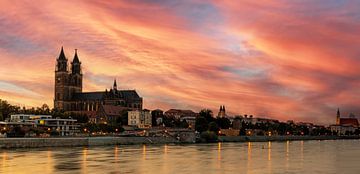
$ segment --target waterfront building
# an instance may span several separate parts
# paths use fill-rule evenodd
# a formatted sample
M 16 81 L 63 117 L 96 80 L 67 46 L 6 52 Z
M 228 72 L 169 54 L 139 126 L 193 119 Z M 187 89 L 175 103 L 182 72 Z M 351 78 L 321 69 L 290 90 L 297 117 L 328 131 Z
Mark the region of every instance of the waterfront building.
M 199 114 L 194 112 L 191 110 L 173 109 L 169 109 L 171 110 L 166 111 L 164 115 L 169 118 L 173 118 L 177 119 L 181 121 L 185 120 L 189 126 L 190 128 L 194 129 L 195 127 L 195 122 L 196 118 Z
M 128 125 L 131 126 L 135 126 L 139 128 L 150 128 L 152 124 L 152 117 L 150 113 L 150 111 L 145 109 L 145 110 L 128 111 Z
M 356 131 L 355 130 L 359 128 L 359 124 L 358 119 L 354 116 L 350 114 L 349 118 L 341 118 L 340 112 L 339 108 L 337 111 L 336 118 L 336 124 L 330 125 L 330 130 L 337 133 L 339 135 L 344 135 L 348 133 L 352 133 Z
M 189 126 L 189 128 L 194 129 L 195 129 L 195 127 L 196 117 L 194 116 L 183 116 L 185 117 L 181 117 L 180 120 L 180 121 L 184 121 L 185 120 Z
M 153 122 L 153 126 L 160 125 L 163 123 L 164 111 L 163 111 L 160 109 L 156 109 L 152 111 L 151 112 Z
M 220 129 L 218 133 L 220 134 L 218 135 L 225 136 L 239 136 L 240 132 L 240 130 L 238 129 Z
M 240 116 L 235 116 L 234 120 L 233 118 L 232 127 L 233 129 L 240 130 L 242 126 L 242 117 Z
M 87 115 L 94 120 L 102 118 L 103 115 L 107 121 L 109 115 L 112 118 L 114 116 L 105 114 L 108 112 L 102 112 L 101 116 L 97 115 L 100 108 L 106 108 L 105 105 L 112 106 L 120 106 L 129 110 L 142 110 L 143 100 L 138 94 L 135 90 L 118 90 L 116 80 L 114 80 L 114 84 L 110 90 L 99 91 L 95 92 L 83 92 L 83 74 L 80 60 L 78 56 L 77 50 L 75 50 L 75 54 L 72 62 L 70 63 L 71 67 L 68 66 L 68 60 L 64 52 L 63 48 L 61 48 L 60 55 L 56 60 L 55 77 L 54 106 L 55 109 L 62 110 L 66 112 L 72 112 L 79 113 Z
M 73 135 L 78 132 L 79 126 L 76 122 L 77 121 L 76 119 L 68 118 L 69 119 L 54 118 L 53 119 L 51 115 L 43 115 L 23 114 L 15 114 L 10 116 L 10 120 L 4 122 L 0 122 L 0 126 L 3 128 L 9 129 L 16 126 L 27 127 L 33 127 L 44 128 L 44 130 L 50 131 L 54 131 L 58 133 L 62 136 Z
M 272 124 L 279 123 L 279 121 L 275 119 L 263 118 L 256 118 L 252 116 L 254 115 L 247 116 L 246 114 L 244 118 L 242 118 L 242 121 L 247 124 L 258 124 L 256 123 L 263 124 L 267 123 Z

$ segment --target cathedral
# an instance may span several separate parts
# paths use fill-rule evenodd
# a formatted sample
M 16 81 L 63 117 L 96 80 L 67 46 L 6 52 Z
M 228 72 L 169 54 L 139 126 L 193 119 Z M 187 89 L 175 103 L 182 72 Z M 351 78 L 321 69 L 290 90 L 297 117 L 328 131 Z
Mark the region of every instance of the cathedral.
M 80 61 L 76 49 L 74 57 L 69 68 L 68 60 L 65 55 L 63 48 L 61 48 L 60 55 L 56 60 L 55 77 L 55 85 L 54 108 L 68 112 L 72 112 L 83 113 L 89 115 L 95 116 L 100 114 L 99 111 L 108 112 L 120 112 L 120 110 L 141 110 L 143 101 L 142 99 L 135 90 L 118 90 L 117 88 L 116 79 L 111 90 L 107 90 L 95 92 L 83 92 L 83 75 Z M 107 107 L 111 109 L 110 111 L 107 111 Z

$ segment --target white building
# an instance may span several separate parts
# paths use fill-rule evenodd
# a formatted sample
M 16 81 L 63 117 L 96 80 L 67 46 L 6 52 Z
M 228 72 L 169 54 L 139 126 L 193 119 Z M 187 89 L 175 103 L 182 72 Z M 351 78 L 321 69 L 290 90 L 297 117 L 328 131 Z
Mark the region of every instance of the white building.
M 143 111 L 136 110 L 138 111 L 128 111 L 128 125 L 131 126 L 137 126 L 139 128 L 150 128 L 152 124 L 152 117 L 150 113 L 150 111 L 146 110 L 141 110 Z
M 10 122 L 26 122 L 39 119 L 49 119 L 53 117 L 50 115 L 41 115 L 25 114 L 15 114 L 10 116 Z
M 1 122 L 0 125 L 7 126 L 22 125 L 26 126 L 39 127 L 44 127 L 48 129 L 50 131 L 54 131 L 58 132 L 61 136 L 73 135 L 78 131 L 79 125 L 75 123 L 78 120 L 69 118 L 69 119 L 54 118 L 53 119 L 51 115 L 42 115 L 22 114 L 15 114 L 10 116 L 10 121 L 6 122 Z

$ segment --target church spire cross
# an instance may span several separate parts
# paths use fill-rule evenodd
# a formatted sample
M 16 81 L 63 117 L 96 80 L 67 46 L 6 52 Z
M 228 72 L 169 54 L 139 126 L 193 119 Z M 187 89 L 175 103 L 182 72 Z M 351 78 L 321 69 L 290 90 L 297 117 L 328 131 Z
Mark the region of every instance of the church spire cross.
M 77 53 L 77 49 L 75 49 L 75 53 L 73 61 L 75 63 L 80 63 Z

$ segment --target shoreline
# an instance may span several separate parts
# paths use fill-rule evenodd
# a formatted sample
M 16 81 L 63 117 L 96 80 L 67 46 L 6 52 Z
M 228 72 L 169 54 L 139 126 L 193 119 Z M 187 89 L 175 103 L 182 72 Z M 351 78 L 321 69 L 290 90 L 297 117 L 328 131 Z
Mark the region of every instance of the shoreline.
M 61 147 L 96 146 L 121 145 L 151 144 L 198 144 L 193 141 L 180 141 L 171 137 L 64 137 L 55 137 L 53 138 L 0 138 L 0 149 L 21 148 L 31 148 L 54 147 Z M 220 136 L 216 142 L 256 142 L 279 141 L 287 141 L 328 140 L 360 139 L 360 136 Z

